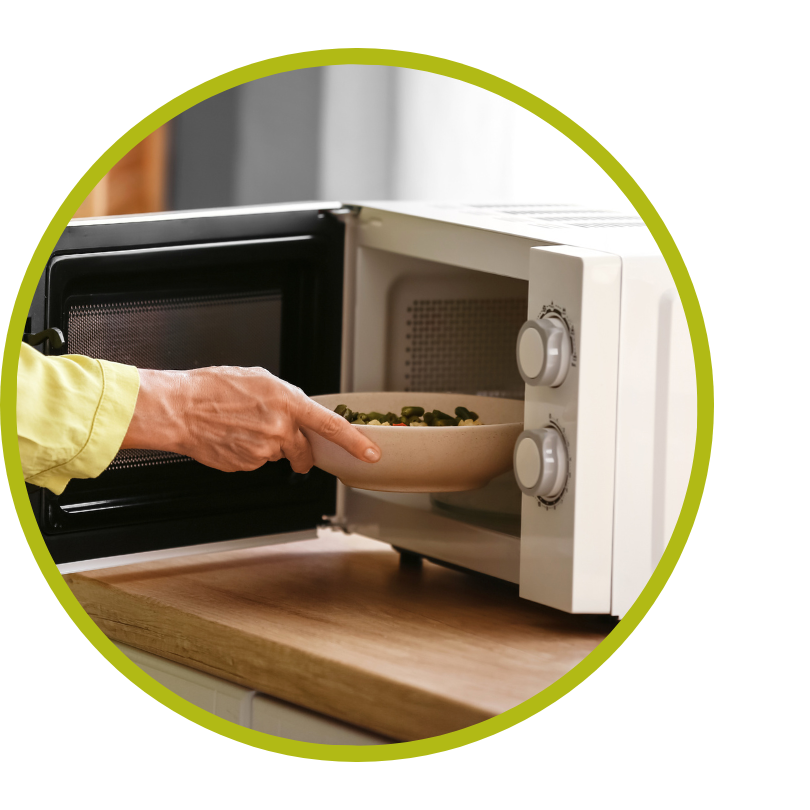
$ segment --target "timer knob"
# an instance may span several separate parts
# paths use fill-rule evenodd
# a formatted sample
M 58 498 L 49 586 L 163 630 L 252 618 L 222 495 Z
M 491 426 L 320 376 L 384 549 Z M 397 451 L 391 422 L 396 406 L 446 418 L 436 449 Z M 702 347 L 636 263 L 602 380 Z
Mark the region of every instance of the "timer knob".
M 520 434 L 515 444 L 514 459 L 514 469 L 517 482 L 524 494 L 549 500 L 555 498 L 563 492 L 568 478 L 568 455 L 565 440 L 557 428 L 552 425 L 538 430 L 527 430 Z
M 523 379 L 529 385 L 558 387 L 564 381 L 570 365 L 572 350 L 570 334 L 564 321 L 554 315 L 530 320 L 522 326 L 517 339 L 516 351 L 518 368 Z

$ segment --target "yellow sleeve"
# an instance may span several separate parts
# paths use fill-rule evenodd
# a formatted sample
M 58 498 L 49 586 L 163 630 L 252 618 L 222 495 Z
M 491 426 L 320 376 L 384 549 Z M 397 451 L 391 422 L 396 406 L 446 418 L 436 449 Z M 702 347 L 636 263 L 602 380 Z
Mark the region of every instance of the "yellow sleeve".
M 133 414 L 139 389 L 139 373 L 136 367 L 75 355 L 46 357 L 29 345 L 22 343 L 17 378 L 17 421 L 19 449 L 26 482 L 48 488 L 57 495 L 62 493 L 70 478 L 94 478 L 106 469 L 120 448 Z

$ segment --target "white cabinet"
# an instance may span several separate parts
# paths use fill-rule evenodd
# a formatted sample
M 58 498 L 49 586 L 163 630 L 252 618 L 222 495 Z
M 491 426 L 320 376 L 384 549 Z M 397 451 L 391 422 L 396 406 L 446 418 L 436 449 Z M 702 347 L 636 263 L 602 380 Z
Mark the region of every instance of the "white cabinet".
M 262 694 L 256 694 L 252 704 L 252 729 L 280 737 L 314 743 L 342 745 L 373 745 L 390 743 L 394 741 L 297 706 Z
M 252 699 L 255 692 L 221 679 L 154 655 L 120 643 L 116 643 L 117 647 L 144 672 L 164 686 L 187 701 L 219 717 L 241 725 L 250 725 Z
M 344 745 L 365 745 L 388 744 L 392 740 L 246 688 L 117 642 L 117 647 L 141 669 L 158 682 L 192 704 L 226 720 L 275 736 L 314 743 Z

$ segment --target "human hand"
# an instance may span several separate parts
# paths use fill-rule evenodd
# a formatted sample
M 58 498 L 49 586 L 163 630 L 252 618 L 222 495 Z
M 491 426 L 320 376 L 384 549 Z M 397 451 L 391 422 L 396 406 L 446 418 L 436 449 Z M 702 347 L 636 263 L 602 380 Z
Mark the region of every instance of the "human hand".
M 253 470 L 270 461 L 287 458 L 295 472 L 305 473 L 313 466 L 311 447 L 299 427 L 307 427 L 342 447 L 358 459 L 373 463 L 380 459 L 380 450 L 373 442 L 339 416 L 313 401 L 300 390 L 262 368 L 212 367 L 187 371 L 140 370 L 140 388 L 135 410 L 121 449 L 149 449 L 169 451 L 188 456 L 208 466 L 225 471 Z

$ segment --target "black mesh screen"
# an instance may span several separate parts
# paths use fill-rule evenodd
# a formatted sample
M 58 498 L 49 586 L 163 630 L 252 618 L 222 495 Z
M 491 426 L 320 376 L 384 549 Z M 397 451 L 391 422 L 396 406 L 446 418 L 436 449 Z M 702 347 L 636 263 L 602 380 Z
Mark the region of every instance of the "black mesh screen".
M 280 293 L 257 295 L 232 295 L 167 298 L 109 303 L 81 303 L 68 308 L 66 351 L 144 368 L 184 370 L 219 365 L 259 366 L 279 375 L 281 359 L 281 325 L 282 299 Z M 110 466 L 110 470 L 185 462 L 191 459 L 174 454 L 147 450 L 121 450 Z

